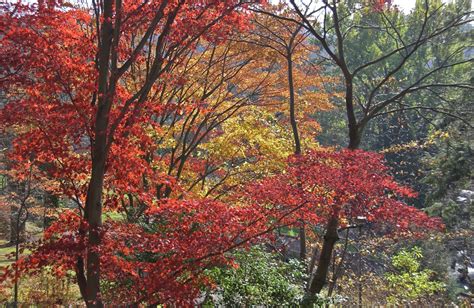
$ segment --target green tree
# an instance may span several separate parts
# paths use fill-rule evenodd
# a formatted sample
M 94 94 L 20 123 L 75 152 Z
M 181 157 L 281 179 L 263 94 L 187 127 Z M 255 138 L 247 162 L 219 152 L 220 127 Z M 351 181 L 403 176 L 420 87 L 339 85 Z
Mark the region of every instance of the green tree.
M 392 258 L 392 265 L 394 269 L 394 272 L 386 274 L 385 278 L 393 294 L 388 297 L 388 301 L 392 303 L 398 303 L 414 301 L 433 294 L 444 289 L 445 287 L 443 283 L 438 281 L 434 281 L 430 278 L 435 274 L 432 270 L 426 269 L 421 269 L 421 260 L 423 256 L 421 248 L 417 247 L 413 247 L 412 249 L 406 249 L 402 250 Z

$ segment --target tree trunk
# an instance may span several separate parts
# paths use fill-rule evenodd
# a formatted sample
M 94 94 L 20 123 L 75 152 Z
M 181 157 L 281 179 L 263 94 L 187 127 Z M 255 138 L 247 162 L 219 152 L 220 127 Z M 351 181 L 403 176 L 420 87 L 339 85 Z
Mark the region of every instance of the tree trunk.
M 18 307 L 18 295 L 19 283 L 18 279 L 15 279 L 13 297 L 14 295 L 14 306 L 15 308 Z M 19 258 L 19 252 L 20 240 L 19 238 L 20 236 L 17 232 L 17 237 L 15 243 L 15 262 L 18 262 Z M 18 274 L 18 271 L 15 267 L 15 275 L 17 278 Z M 18 218 L 17 222 L 19 220 Z
M 342 266 L 345 260 L 345 258 L 347 251 L 349 239 L 349 229 L 350 231 L 349 227 L 346 231 L 344 246 L 342 251 L 341 258 L 341 259 L 333 276 L 331 284 L 329 285 L 328 292 L 328 297 L 331 297 L 334 290 L 337 284 L 337 279 L 342 276 L 343 271 L 343 267 Z
M 328 222 L 321 252 L 316 272 L 312 279 L 310 277 L 310 286 L 308 290 L 308 294 L 311 297 L 319 293 L 322 289 L 326 282 L 329 269 L 331 262 L 331 258 L 335 244 L 339 239 L 337 230 L 338 228 L 338 218 L 333 215 Z M 346 91 L 345 96 L 346 111 L 348 122 L 348 128 L 349 140 L 348 149 L 356 149 L 360 146 L 361 138 L 361 132 L 364 126 L 358 124 L 354 109 L 353 100 L 353 82 L 352 77 L 347 70 L 343 70 L 344 74 Z
M 353 127 L 350 127 L 349 130 L 349 135 L 350 135 L 348 148 L 351 149 L 358 149 L 360 145 L 361 139 L 361 134 L 357 126 Z
M 294 153 L 297 155 L 301 154 L 301 144 L 297 124 L 295 110 L 295 94 L 294 90 L 293 71 L 293 64 L 291 54 L 287 55 L 288 71 L 288 80 L 289 94 L 290 120 L 294 141 Z
M 20 242 L 24 242 L 25 238 L 25 225 L 27 224 L 22 223 L 18 223 L 20 212 L 20 207 L 15 206 L 17 205 L 13 205 L 11 206 L 10 215 L 10 245 L 15 245 Z
M 293 64 L 291 54 L 291 50 L 288 50 L 287 60 L 288 68 L 288 80 L 289 96 L 290 118 L 294 142 L 294 155 L 301 155 L 301 143 L 296 119 L 295 108 L 295 96 L 293 76 Z M 306 244 L 305 225 L 303 220 L 300 221 L 301 224 L 299 228 L 300 254 L 300 260 L 304 261 L 306 258 Z
M 101 103 L 100 99 L 96 116 L 95 127 L 95 138 L 92 150 L 92 171 L 87 193 L 85 211 L 85 219 L 88 223 L 89 229 L 88 235 L 89 245 L 87 253 L 86 267 L 87 271 L 87 283 L 86 292 L 87 296 L 86 303 L 89 307 L 102 307 L 102 303 L 100 299 L 100 255 L 97 249 L 101 245 L 100 230 L 102 223 L 102 197 L 107 155 L 107 138 L 108 116 L 110 112 L 110 103 L 105 99 Z
M 323 287 L 326 283 L 329 267 L 331 262 L 331 258 L 335 243 L 339 240 L 338 231 L 337 233 L 338 225 L 338 217 L 332 216 L 328 222 L 327 228 L 324 237 L 323 245 L 321 251 L 317 268 L 314 276 L 310 283 L 310 286 L 308 292 L 311 297 L 317 294 L 321 291 Z
M 345 96 L 346 110 L 348 122 L 348 130 L 349 140 L 348 149 L 356 149 L 359 147 L 361 140 L 361 136 L 358 123 L 355 114 L 353 102 L 353 84 L 351 76 L 346 76 L 345 79 L 346 91 Z
M 328 222 L 321 252 L 316 272 L 310 281 L 310 286 L 307 293 L 312 297 L 320 292 L 326 283 L 327 279 L 327 276 L 331 262 L 331 258 L 335 244 L 339 239 L 337 230 L 338 228 L 338 218 L 333 215 Z M 345 81 L 346 91 L 345 96 L 346 108 L 348 123 L 349 142 L 348 147 L 350 149 L 356 149 L 359 147 L 361 139 L 361 135 L 355 114 L 353 102 L 353 83 L 351 74 L 345 73 Z
M 107 153 L 106 148 L 107 143 L 106 132 L 108 124 L 108 111 L 103 108 L 107 104 L 99 102 L 98 111 L 96 116 L 95 129 L 96 136 L 93 147 L 92 158 L 92 171 L 87 193 L 85 211 L 85 218 L 89 227 L 88 238 L 89 244 L 87 252 L 86 268 L 87 270 L 86 277 L 86 305 L 89 307 L 102 307 L 102 303 L 100 297 L 100 255 L 98 251 L 101 243 L 100 233 L 100 229 L 102 225 L 102 196 L 104 180 Z
M 24 203 L 21 203 L 23 204 L 19 207 L 17 213 L 16 211 L 15 224 L 16 224 L 15 228 L 18 232 L 15 235 L 16 237 L 14 241 L 15 243 L 15 262 L 18 262 L 19 258 L 19 248 L 21 239 L 20 238 L 21 234 L 20 229 L 22 224 L 21 219 L 21 217 L 22 211 L 24 207 Z M 18 305 L 18 279 L 15 279 L 14 288 L 14 307 L 16 308 Z M 18 271 L 16 267 L 15 270 L 15 276 L 18 277 Z
M 102 225 L 102 220 L 101 216 L 102 212 L 102 193 L 105 168 L 105 152 L 102 154 L 103 158 L 94 157 L 92 167 L 92 176 L 89 184 L 86 202 L 85 217 L 86 220 L 89 225 L 89 231 L 88 236 L 89 244 L 87 252 L 87 259 L 86 266 L 87 272 L 86 299 L 86 305 L 89 307 L 102 307 L 102 303 L 100 297 L 100 255 L 97 249 L 99 248 L 101 241 L 99 230 Z M 97 154 L 100 151 L 93 151 Z
M 94 131 L 95 137 L 92 146 L 92 170 L 86 198 L 85 213 L 85 219 L 89 226 L 88 238 L 89 244 L 87 252 L 86 267 L 86 284 L 85 291 L 87 296 L 85 299 L 87 307 L 103 307 L 100 295 L 100 254 L 98 250 L 101 244 L 100 231 L 102 224 L 102 198 L 104 179 L 106 169 L 107 151 L 108 142 L 111 136 L 108 136 L 109 116 L 115 92 L 115 88 L 113 80 L 114 76 L 109 76 L 110 66 L 110 57 L 112 48 L 113 28 L 112 24 L 113 10 L 113 0 L 105 0 L 103 3 L 103 19 L 101 23 L 100 41 L 98 53 L 98 103 L 94 127 Z

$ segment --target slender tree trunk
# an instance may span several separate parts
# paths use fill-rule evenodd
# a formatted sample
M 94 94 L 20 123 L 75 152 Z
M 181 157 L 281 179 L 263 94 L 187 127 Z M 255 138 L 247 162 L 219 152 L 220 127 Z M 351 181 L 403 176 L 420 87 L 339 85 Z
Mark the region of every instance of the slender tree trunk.
M 84 271 L 84 260 L 82 256 L 79 256 L 76 262 L 76 273 L 77 285 L 78 283 L 80 293 L 83 299 L 86 300 L 87 298 L 87 292 L 86 287 L 87 289 L 87 283 Z
M 361 140 L 361 136 L 359 126 L 355 114 L 353 102 L 353 84 L 351 75 L 345 78 L 346 92 L 345 94 L 346 110 L 348 122 L 348 130 L 349 140 L 348 149 L 356 149 L 359 147 Z
M 295 96 L 293 76 L 293 63 L 291 55 L 291 50 L 288 50 L 287 60 L 288 68 L 288 79 L 290 114 L 290 121 L 292 129 L 293 136 L 294 142 L 294 155 L 301 155 L 301 143 L 296 119 L 295 108 Z M 307 252 L 306 249 L 306 245 L 305 224 L 303 220 L 300 220 L 299 234 L 300 248 L 300 260 L 305 261 Z
M 301 225 L 299 229 L 299 233 L 300 249 L 300 260 L 305 261 L 306 259 L 307 250 L 306 249 L 306 241 L 305 228 L 305 224 L 304 220 L 302 220 L 300 221 Z
M 321 251 L 316 272 L 312 280 L 311 280 L 308 292 L 310 296 L 313 296 L 321 291 L 326 282 L 328 272 L 335 243 L 339 240 L 338 231 L 338 218 L 333 215 L 328 222 L 326 231 L 324 237 L 323 245 Z
M 307 271 L 309 273 L 310 277 L 310 281 L 307 282 L 310 283 L 312 278 L 312 276 L 311 276 L 314 270 L 315 265 L 316 267 L 316 263 L 318 252 L 318 250 L 316 246 L 313 250 L 309 265 Z
M 334 275 L 332 278 L 332 281 L 328 289 L 328 297 L 331 297 L 334 290 L 337 284 L 337 279 L 342 276 L 343 270 L 343 266 L 345 259 L 345 258 L 347 251 L 349 239 L 349 230 L 351 229 L 347 229 L 346 232 L 344 245 L 341 256 L 341 259 L 338 265 Z
M 10 223 L 10 245 L 16 245 L 17 242 L 23 242 L 24 240 L 24 234 L 25 224 L 17 223 L 18 218 L 19 220 L 20 211 L 20 207 L 15 206 L 17 205 L 13 205 L 11 206 Z
M 357 266 L 358 282 L 358 308 L 362 308 L 362 279 L 361 281 L 362 273 L 362 259 L 360 243 L 360 238 L 362 234 L 362 225 L 360 225 L 359 228 L 359 232 L 357 240 L 358 250 L 358 262 Z
M 106 169 L 109 116 L 114 95 L 114 84 L 109 80 L 115 76 L 109 76 L 110 64 L 110 57 L 112 44 L 113 30 L 112 22 L 113 12 L 113 0 L 105 0 L 103 3 L 103 19 L 101 23 L 100 43 L 98 54 L 98 104 L 96 114 L 94 129 L 95 138 L 92 147 L 92 171 L 87 193 L 85 209 L 85 219 L 89 226 L 88 238 L 89 246 L 87 251 L 86 270 L 86 305 L 89 307 L 103 307 L 100 295 L 100 254 L 98 250 L 101 244 L 100 231 L 102 224 L 102 198 L 104 179 Z
M 89 307 L 102 307 L 102 303 L 100 299 L 100 256 L 98 249 L 101 243 L 100 233 L 100 229 L 102 225 L 102 197 L 104 180 L 106 163 L 107 151 L 106 147 L 107 143 L 106 133 L 108 124 L 108 118 L 109 110 L 106 110 L 107 102 L 99 102 L 98 111 L 96 116 L 95 129 L 95 138 L 92 153 L 92 171 L 87 193 L 85 211 L 85 219 L 88 223 L 89 229 L 88 237 L 89 243 L 86 266 L 87 272 L 87 283 L 86 292 L 87 296 L 86 303 Z
M 333 216 L 328 222 L 318 265 L 316 272 L 310 282 L 310 286 L 308 292 L 310 296 L 313 296 L 321 291 L 327 280 L 327 276 L 331 262 L 331 258 L 335 245 L 339 238 L 337 233 L 338 225 L 338 218 Z M 361 128 L 358 124 L 355 114 L 353 102 L 353 85 L 352 76 L 349 74 L 345 74 L 345 83 L 346 91 L 345 96 L 346 110 L 348 122 L 348 128 L 349 140 L 348 149 L 356 149 L 360 146 L 361 138 Z
M 294 153 L 297 155 L 301 154 L 301 144 L 297 124 L 295 110 L 295 96 L 293 76 L 293 63 L 292 58 L 290 53 L 287 57 L 288 69 L 288 78 L 289 94 L 290 120 L 294 141 Z
M 20 237 L 20 233 L 16 232 L 15 245 L 15 262 L 18 262 L 19 258 L 19 253 Z M 16 308 L 18 305 L 18 279 L 15 279 L 14 288 L 14 307 Z M 17 230 L 20 228 L 20 217 L 23 206 L 21 206 L 17 212 L 17 216 L 15 221 Z M 16 267 L 15 270 L 15 276 L 18 277 L 18 271 Z
M 338 235 L 338 218 L 333 216 L 328 222 L 325 235 L 322 249 L 316 272 L 310 283 L 309 291 L 309 295 L 313 296 L 321 291 L 326 282 L 332 255 L 335 245 L 339 238 Z M 345 83 L 346 91 L 345 96 L 346 110 L 348 122 L 348 128 L 349 140 L 348 149 L 356 149 L 360 146 L 361 138 L 361 132 L 364 126 L 358 124 L 355 114 L 353 102 L 353 85 L 352 76 L 345 72 Z
M 88 235 L 89 245 L 87 252 L 87 258 L 86 267 L 87 271 L 86 278 L 87 283 L 86 288 L 86 303 L 88 307 L 102 307 L 102 303 L 100 297 L 100 255 L 98 251 L 100 247 L 101 241 L 99 230 L 102 225 L 102 220 L 101 216 L 102 212 L 102 193 L 105 168 L 105 152 L 101 154 L 102 158 L 94 157 L 92 169 L 92 176 L 89 185 L 86 202 L 85 218 L 89 226 L 89 231 Z M 96 155 L 100 151 L 94 151 Z
M 30 195 L 31 191 L 31 185 L 32 167 L 30 168 L 28 179 L 24 186 L 24 194 L 20 202 L 20 205 L 16 213 L 15 222 L 15 227 L 17 231 L 15 241 L 15 262 L 18 262 L 20 254 L 20 249 L 21 233 L 18 231 L 23 228 L 26 224 L 28 217 L 27 201 Z M 15 266 L 15 271 L 14 296 L 14 307 L 18 307 L 18 293 L 19 289 L 18 278 L 18 270 Z M 27 215 L 22 219 L 23 211 Z
M 14 307 L 16 308 L 18 305 L 18 279 L 15 279 L 14 288 Z M 18 262 L 19 258 L 19 249 L 20 241 L 19 234 L 17 234 L 17 238 L 15 244 L 15 262 Z M 18 274 L 17 271 L 18 271 L 16 267 L 15 270 L 15 275 L 17 278 Z M 18 222 L 19 224 L 19 221 Z

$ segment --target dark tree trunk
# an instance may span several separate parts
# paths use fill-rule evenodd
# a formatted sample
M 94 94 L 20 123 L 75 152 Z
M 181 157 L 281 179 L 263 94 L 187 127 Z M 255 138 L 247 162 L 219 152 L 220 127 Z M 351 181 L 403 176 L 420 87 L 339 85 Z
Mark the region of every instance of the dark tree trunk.
M 348 149 L 356 149 L 359 147 L 361 140 L 361 135 L 359 126 L 356 119 L 354 107 L 353 102 L 353 82 L 351 76 L 345 76 L 345 83 L 346 88 L 345 99 L 346 109 L 348 124 L 348 132 L 349 140 Z
M 16 236 L 14 240 L 15 244 L 15 262 L 18 262 L 19 258 L 19 254 L 20 238 L 21 234 L 20 229 L 22 224 L 21 221 L 21 214 L 24 204 L 22 204 L 20 208 L 18 210 L 16 214 L 15 220 L 15 224 L 16 224 L 15 228 L 18 232 L 14 235 Z M 14 307 L 18 307 L 18 281 L 19 280 L 15 279 L 14 288 Z M 17 269 L 15 269 L 15 276 L 19 275 L 18 274 Z
M 358 149 L 360 145 L 361 139 L 361 134 L 357 126 L 354 128 L 350 128 L 349 133 L 350 131 L 350 138 L 348 148 L 351 149 Z
M 92 171 L 92 176 L 89 185 L 86 202 L 85 218 L 89 225 L 89 234 L 88 232 L 89 247 L 87 253 L 87 258 L 86 267 L 87 271 L 86 278 L 87 283 L 86 288 L 86 303 L 88 307 L 99 307 L 103 306 L 99 297 L 100 291 L 100 255 L 96 248 L 99 248 L 101 242 L 99 230 L 102 224 L 101 213 L 102 215 L 102 193 L 105 168 L 105 152 L 101 154 L 104 157 L 98 160 L 94 156 Z M 100 151 L 94 151 L 96 155 Z
M 81 295 L 83 299 L 87 299 L 87 292 L 86 287 L 87 289 L 87 283 L 84 271 L 84 260 L 82 256 L 81 256 L 77 258 L 76 267 L 76 277 L 80 292 Z
M 342 276 L 343 270 L 343 266 L 342 266 L 344 263 L 349 241 L 349 229 L 350 231 L 349 227 L 346 231 L 344 246 L 342 251 L 341 258 L 341 259 L 337 267 L 336 269 L 335 267 L 334 275 L 332 276 L 332 280 L 330 286 L 329 284 L 328 293 L 328 297 L 331 297 L 334 290 L 337 284 L 337 279 Z M 334 267 L 337 264 L 333 264 Z
M 293 71 L 293 62 L 290 53 L 287 57 L 288 69 L 288 78 L 289 94 L 290 120 L 294 141 L 294 153 L 297 155 L 301 154 L 301 144 L 297 124 L 295 110 L 295 94 L 294 90 Z
M 311 297 L 320 292 L 326 283 L 327 276 L 329 268 L 331 262 L 331 258 L 335 243 L 339 240 L 338 231 L 338 218 L 333 216 L 328 222 L 327 228 L 324 237 L 323 245 L 321 251 L 319 259 L 318 266 L 312 280 L 311 280 L 308 292 Z
M 295 110 L 295 96 L 293 76 L 293 63 L 291 55 L 291 50 L 288 50 L 287 60 L 288 68 L 288 80 L 289 96 L 290 118 L 294 142 L 294 155 L 301 155 L 301 143 L 297 124 Z M 305 225 L 303 220 L 300 221 L 301 224 L 299 228 L 300 254 L 300 260 L 304 261 L 306 258 L 306 244 Z
M 19 216 L 20 214 L 20 207 L 18 207 L 14 205 L 11 206 L 10 217 L 10 241 L 9 245 L 16 245 L 17 243 L 24 242 L 25 238 L 25 223 L 18 222 L 20 218 Z
M 307 293 L 311 296 L 319 293 L 326 283 L 330 265 L 331 263 L 331 258 L 335 245 L 339 238 L 338 235 L 338 217 L 333 216 L 328 222 L 321 252 L 316 272 L 310 282 L 310 286 Z M 361 127 L 357 122 L 353 102 L 353 84 L 352 77 L 347 70 L 343 70 L 345 78 L 345 84 L 346 88 L 345 97 L 346 110 L 348 122 L 349 143 L 348 146 L 349 149 L 356 149 L 359 147 L 361 139 Z
M 115 76 L 109 77 L 109 70 L 113 31 L 112 21 L 113 13 L 113 0 L 105 0 L 103 4 L 103 20 L 101 24 L 101 37 L 98 55 L 98 103 L 94 127 L 95 138 L 92 147 L 92 167 L 91 178 L 88 187 L 85 209 L 85 219 L 89 226 L 88 238 L 89 242 L 89 247 L 87 251 L 86 270 L 86 285 L 85 290 L 86 296 L 85 300 L 88 307 L 103 307 L 100 295 L 100 255 L 97 249 L 101 244 L 101 240 L 99 230 L 102 225 L 102 198 L 104 179 L 106 168 L 109 116 L 114 94 L 114 82 L 109 80 Z

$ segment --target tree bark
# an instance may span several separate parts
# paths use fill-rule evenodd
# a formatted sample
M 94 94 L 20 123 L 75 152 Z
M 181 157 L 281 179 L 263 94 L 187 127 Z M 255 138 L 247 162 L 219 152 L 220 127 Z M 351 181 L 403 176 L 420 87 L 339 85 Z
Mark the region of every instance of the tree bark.
M 335 243 L 339 240 L 338 231 L 338 217 L 332 216 L 328 222 L 327 228 L 324 237 L 323 245 L 321 251 L 317 268 L 314 276 L 310 283 L 310 286 L 308 292 L 311 297 L 319 293 L 322 289 L 326 282 L 328 272 L 331 261 L 331 258 Z
M 293 63 L 290 49 L 288 49 L 287 57 L 287 61 L 288 69 L 287 67 L 288 79 L 289 97 L 290 117 L 290 121 L 292 129 L 293 136 L 294 142 L 294 155 L 301 155 L 301 143 L 296 119 L 295 106 L 295 96 L 293 76 Z M 300 220 L 301 225 L 299 228 L 300 254 L 300 260 L 305 261 L 307 252 L 306 248 L 306 244 L 305 225 L 303 220 Z
M 344 264 L 345 258 L 347 251 L 349 239 L 349 229 L 350 231 L 349 227 L 346 231 L 344 246 L 342 251 L 341 258 L 341 259 L 333 275 L 331 284 L 329 285 L 328 292 L 328 297 L 331 297 L 334 290 L 337 284 L 337 279 L 342 276 L 343 271 L 343 267 L 342 265 Z
M 87 292 L 86 287 L 87 289 L 87 283 L 84 271 L 84 261 L 82 256 L 79 256 L 76 262 L 76 277 L 81 295 L 83 299 L 87 299 Z
M 312 297 L 320 292 L 326 283 L 330 265 L 331 263 L 331 258 L 335 245 L 339 238 L 337 230 L 338 228 L 338 220 L 337 216 L 332 216 L 328 222 L 321 252 L 316 272 L 310 281 L 310 286 L 308 290 L 308 295 Z M 345 92 L 345 97 L 346 111 L 348 122 L 348 130 L 349 140 L 348 149 L 356 149 L 359 147 L 361 140 L 361 131 L 364 126 L 360 126 L 357 121 L 355 114 L 353 98 L 353 79 L 346 66 L 342 66 L 345 82 L 346 91 Z
M 88 238 L 89 244 L 87 252 L 86 269 L 86 287 L 85 289 L 87 297 L 85 299 L 87 307 L 103 307 L 100 295 L 100 254 L 98 249 L 101 243 L 100 233 L 100 229 L 102 225 L 102 197 L 107 155 L 107 134 L 109 123 L 109 116 L 114 94 L 113 81 L 109 84 L 110 57 L 112 44 L 113 30 L 112 22 L 113 12 L 113 0 L 105 0 L 103 4 L 103 20 L 101 24 L 100 42 L 98 54 L 98 104 L 96 114 L 94 129 L 95 138 L 92 147 L 92 170 L 86 198 L 85 211 L 85 219 L 89 226 Z
M 102 225 L 102 220 L 101 216 L 102 212 L 102 193 L 105 168 L 105 160 L 101 158 L 93 161 L 92 176 L 89 185 L 86 202 L 85 218 L 89 225 L 87 259 L 86 266 L 87 272 L 86 279 L 87 283 L 86 288 L 86 305 L 89 307 L 102 307 L 102 303 L 100 299 L 100 255 L 98 249 L 100 247 L 101 241 L 99 230 Z M 93 151 L 98 155 L 100 151 Z M 105 157 L 105 151 L 101 156 Z
M 297 155 L 301 154 L 301 144 L 297 124 L 295 110 L 295 94 L 294 90 L 293 71 L 293 63 L 292 59 L 291 54 L 287 54 L 288 72 L 288 78 L 289 94 L 290 120 L 294 141 L 294 153 Z
M 18 241 L 19 242 L 24 242 L 25 238 L 24 235 L 25 228 L 25 224 L 17 222 L 19 218 L 20 212 L 20 207 L 15 206 L 17 205 L 13 205 L 11 206 L 10 217 L 10 245 L 16 245 Z
M 351 76 L 345 76 L 345 83 L 346 87 L 345 98 L 346 109 L 348 124 L 348 132 L 349 140 L 348 149 L 356 149 L 359 147 L 361 140 L 361 136 L 359 126 L 355 114 L 353 102 L 353 82 Z

